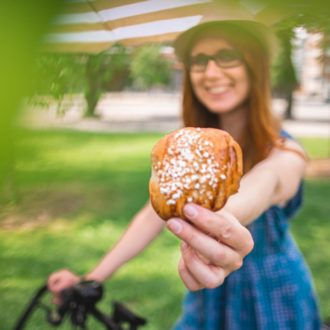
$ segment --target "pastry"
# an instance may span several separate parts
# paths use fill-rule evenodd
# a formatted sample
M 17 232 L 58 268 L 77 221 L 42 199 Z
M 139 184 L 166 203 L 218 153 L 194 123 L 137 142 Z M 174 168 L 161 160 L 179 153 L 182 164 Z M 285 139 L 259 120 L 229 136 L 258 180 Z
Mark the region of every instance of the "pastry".
M 195 203 L 214 211 L 221 209 L 226 202 L 229 196 L 237 192 L 242 172 L 242 152 L 237 142 L 232 138 L 230 134 L 222 130 L 213 128 L 201 128 L 187 127 L 175 131 L 165 136 L 156 143 L 152 150 L 152 172 L 149 184 L 149 192 L 152 205 L 158 215 L 165 220 L 174 217 L 185 218 L 183 208 L 186 203 Z

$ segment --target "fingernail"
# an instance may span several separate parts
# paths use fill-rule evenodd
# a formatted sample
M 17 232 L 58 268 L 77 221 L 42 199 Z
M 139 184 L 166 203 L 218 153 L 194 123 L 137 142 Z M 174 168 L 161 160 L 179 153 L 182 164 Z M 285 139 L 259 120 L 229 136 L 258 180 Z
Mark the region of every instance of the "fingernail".
M 184 213 L 188 218 L 192 219 L 196 217 L 197 216 L 197 212 L 196 208 L 192 205 L 188 204 L 189 205 L 185 205 L 184 209 Z
M 182 224 L 179 220 L 173 219 L 172 219 L 167 222 L 167 224 L 168 228 L 173 232 L 177 234 L 179 234 L 181 232 L 182 228 Z

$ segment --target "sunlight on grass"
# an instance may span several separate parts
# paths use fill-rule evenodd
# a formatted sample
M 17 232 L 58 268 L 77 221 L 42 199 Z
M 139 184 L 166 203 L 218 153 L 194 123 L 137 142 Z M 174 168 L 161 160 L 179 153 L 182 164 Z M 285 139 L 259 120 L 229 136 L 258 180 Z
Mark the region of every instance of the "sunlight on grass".
M 306 138 L 302 137 L 298 139 L 299 141 L 303 146 L 311 159 L 321 159 L 330 158 L 330 140 L 327 138 L 316 137 L 312 137 Z

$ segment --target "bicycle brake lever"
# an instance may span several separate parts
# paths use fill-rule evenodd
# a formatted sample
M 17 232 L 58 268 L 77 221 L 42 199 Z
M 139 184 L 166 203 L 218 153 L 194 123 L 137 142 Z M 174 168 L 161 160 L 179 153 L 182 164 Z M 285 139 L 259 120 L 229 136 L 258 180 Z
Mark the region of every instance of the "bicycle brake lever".
M 130 324 L 130 330 L 134 330 L 138 328 L 138 327 L 146 324 L 147 320 L 135 314 L 122 304 L 118 302 L 114 302 L 113 305 L 113 317 L 114 321 L 119 323 L 126 322 Z

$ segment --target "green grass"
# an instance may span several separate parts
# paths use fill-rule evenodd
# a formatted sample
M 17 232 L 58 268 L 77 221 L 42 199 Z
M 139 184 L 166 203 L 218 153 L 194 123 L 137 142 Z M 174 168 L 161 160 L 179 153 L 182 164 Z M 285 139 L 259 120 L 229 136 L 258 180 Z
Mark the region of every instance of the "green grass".
M 10 329 L 32 294 L 46 279 L 49 274 L 56 269 L 66 267 L 82 274 L 94 266 L 98 260 L 117 240 L 134 214 L 148 198 L 148 180 L 150 173 L 150 150 L 161 134 L 103 134 L 62 131 L 26 131 L 21 134 L 17 148 L 16 182 L 19 189 L 19 204 L 1 204 L 0 215 L 1 226 L 0 233 L 0 289 L 1 329 Z M 122 301 L 136 312 L 148 318 L 149 324 L 143 329 L 150 330 L 169 329 L 180 313 L 181 300 L 185 290 L 177 274 L 177 264 L 179 255 L 177 239 L 166 231 L 144 253 L 119 271 L 106 285 L 106 295 L 100 306 L 105 311 L 109 311 L 112 299 Z M 323 316 L 330 316 L 330 302 L 327 295 L 330 290 L 329 276 L 330 272 L 330 225 L 328 221 L 330 179 L 306 181 L 306 199 L 303 209 L 293 222 L 293 233 L 307 260 L 314 276 L 316 288 L 319 295 Z M 327 157 L 326 148 L 319 147 L 327 142 L 304 139 L 303 143 L 310 154 L 318 158 Z M 39 311 L 32 318 L 27 329 L 49 329 Z M 102 329 L 97 324 L 92 323 L 90 329 Z
M 300 137 L 298 140 L 303 146 L 311 159 L 321 159 L 330 158 L 330 139 L 326 138 L 318 137 Z

